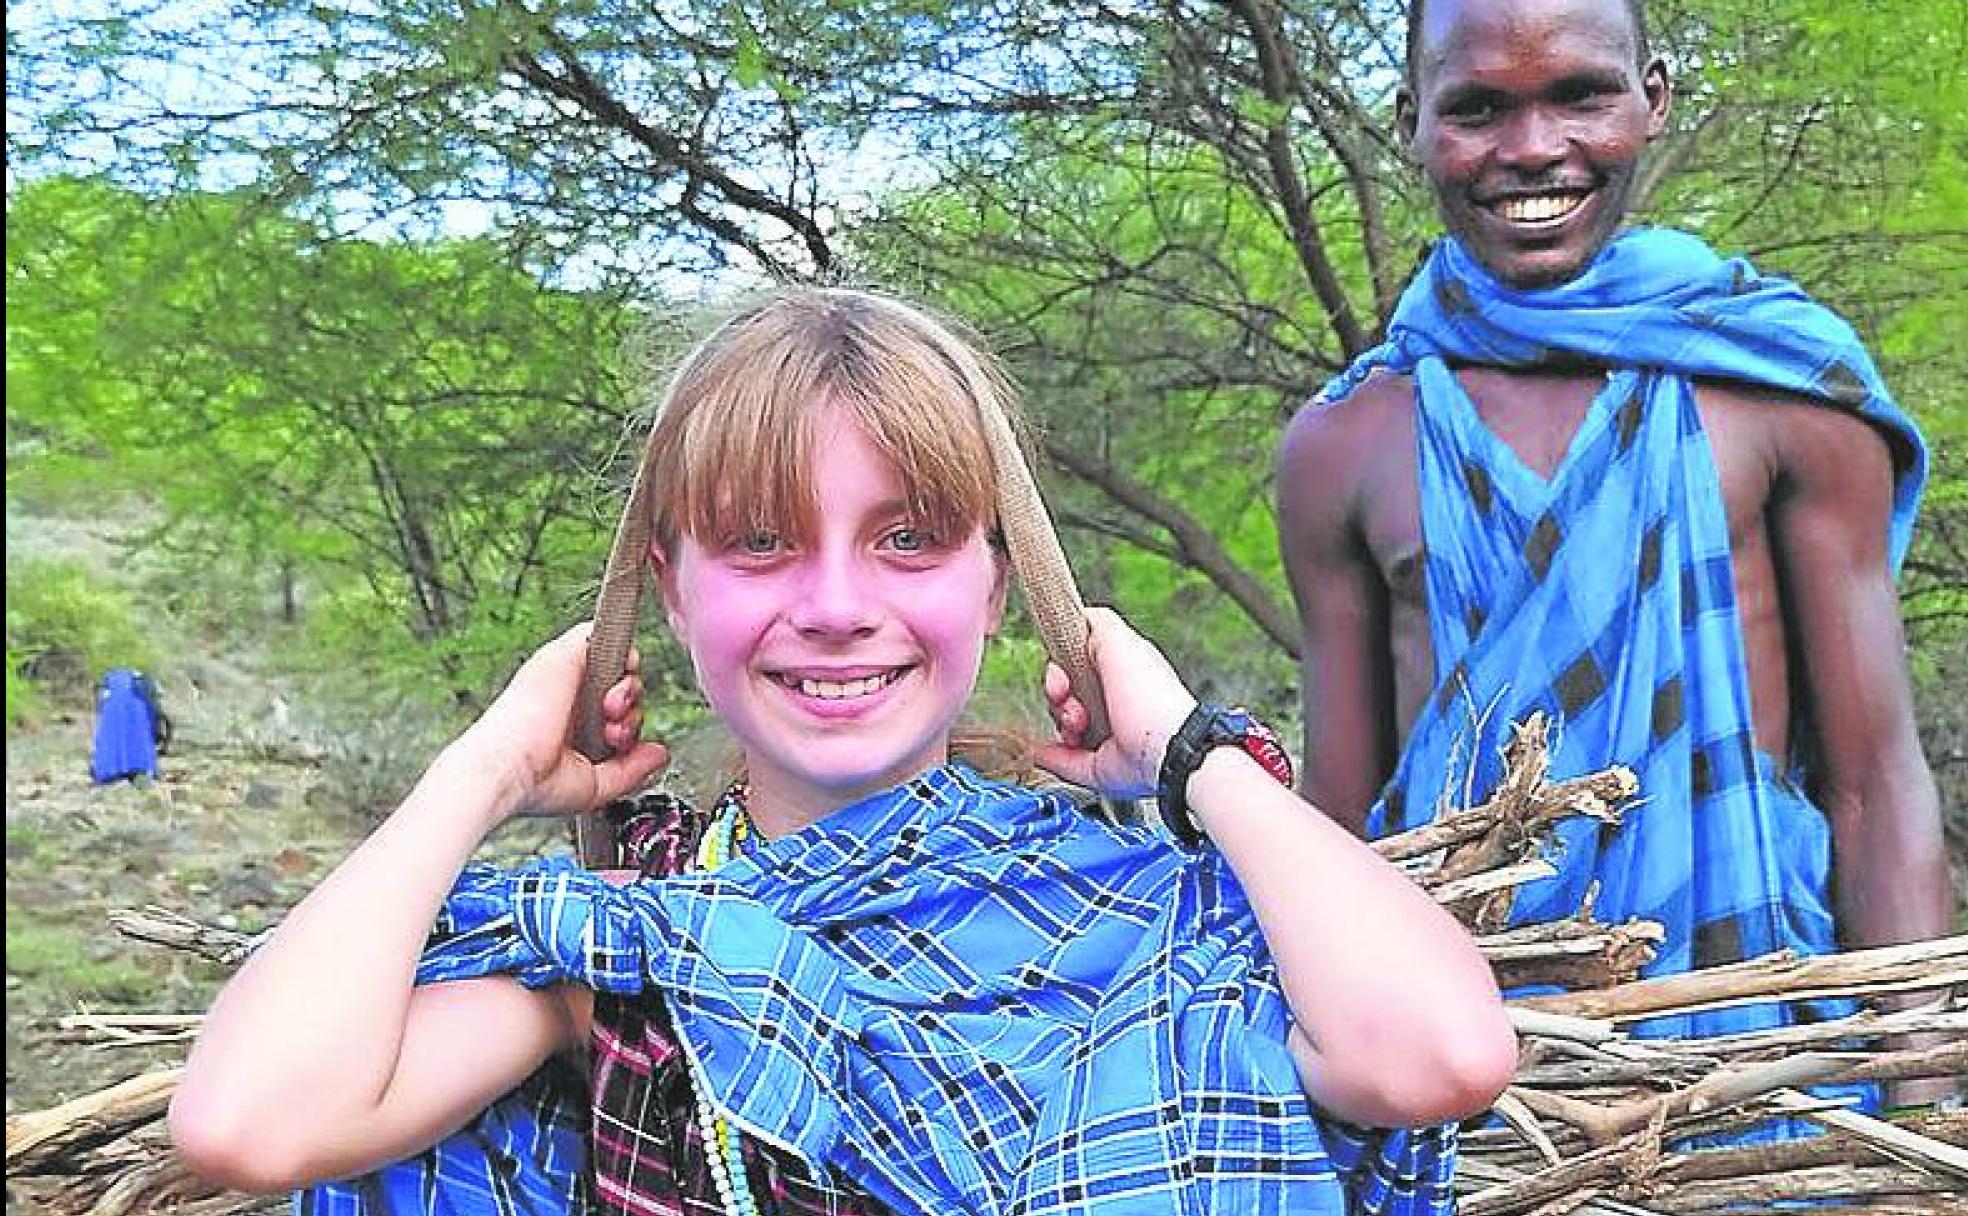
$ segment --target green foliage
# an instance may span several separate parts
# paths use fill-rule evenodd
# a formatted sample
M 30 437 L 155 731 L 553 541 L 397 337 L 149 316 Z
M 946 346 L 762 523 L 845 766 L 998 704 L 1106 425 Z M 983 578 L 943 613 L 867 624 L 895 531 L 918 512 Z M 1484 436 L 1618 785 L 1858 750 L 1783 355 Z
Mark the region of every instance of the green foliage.
M 6 656 L 5 700 L 8 732 L 18 725 L 31 725 L 40 721 L 45 713 L 44 701 L 39 690 L 27 673 L 27 667 L 32 655 L 28 652 L 15 649 L 9 646 Z
M 604 297 L 545 289 L 487 241 L 422 245 L 339 240 L 231 197 L 193 194 L 157 201 L 95 183 L 53 179 L 20 189 L 9 214 L 10 439 L 22 474 L 73 495 L 82 481 L 143 486 L 165 517 L 156 540 L 165 559 L 259 590 L 261 603 L 360 598 L 370 616 L 344 637 L 403 638 L 392 658 L 421 647 L 407 667 L 454 696 L 478 692 L 493 648 L 559 620 L 598 566 L 606 537 L 598 474 L 615 454 L 626 414 L 613 360 L 634 318 Z M 215 607 L 237 613 L 239 595 Z
M 42 695 L 67 704 L 86 703 L 97 677 L 109 666 L 155 668 L 160 657 L 154 641 L 144 632 L 144 616 L 130 593 L 95 576 L 79 561 L 44 558 L 9 558 L 6 569 L 6 643 L 8 655 L 7 705 L 10 724 L 30 720 L 39 712 Z
M 986 646 L 977 689 L 967 710 L 966 719 L 976 725 L 1040 735 L 1050 730 L 1045 714 L 1042 681 L 1046 663 L 1045 652 L 1028 622 L 1017 613 L 1009 614 L 1005 626 Z

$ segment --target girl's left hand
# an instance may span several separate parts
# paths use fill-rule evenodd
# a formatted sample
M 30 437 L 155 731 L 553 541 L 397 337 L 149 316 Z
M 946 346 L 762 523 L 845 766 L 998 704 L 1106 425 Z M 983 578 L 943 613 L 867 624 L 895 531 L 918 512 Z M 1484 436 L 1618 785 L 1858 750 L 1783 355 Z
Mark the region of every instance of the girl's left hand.
M 1088 655 L 1103 689 L 1112 735 L 1092 751 L 1080 745 L 1087 723 L 1087 709 L 1071 690 L 1064 670 L 1049 662 L 1045 675 L 1045 694 L 1060 741 L 1037 748 L 1037 763 L 1062 779 L 1089 788 L 1108 798 L 1138 798 L 1154 794 L 1167 744 L 1198 702 L 1161 652 L 1109 608 L 1089 608 Z

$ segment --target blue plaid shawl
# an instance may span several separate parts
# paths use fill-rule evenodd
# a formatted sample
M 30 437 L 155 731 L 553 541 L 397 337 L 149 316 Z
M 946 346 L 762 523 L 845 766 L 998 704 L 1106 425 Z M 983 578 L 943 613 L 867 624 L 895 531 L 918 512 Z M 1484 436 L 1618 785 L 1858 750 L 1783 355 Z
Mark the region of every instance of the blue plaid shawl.
M 566 1060 L 555 1058 L 432 1149 L 358 1177 L 295 1192 L 294 1216 L 567 1216 L 588 1210 L 585 1171 L 588 1112 L 585 1081 Z M 421 981 L 466 977 L 469 972 L 450 973 L 448 965 L 427 963 Z
M 1617 238 L 1577 280 L 1553 289 L 1518 293 L 1494 281 L 1455 241 L 1441 241 L 1399 305 L 1386 343 L 1365 355 L 1321 395 L 1338 401 L 1377 367 L 1411 375 L 1416 385 L 1419 481 L 1428 604 L 1438 683 L 1368 824 L 1377 835 L 1427 822 L 1440 800 L 1489 789 L 1499 776 L 1503 727 L 1541 709 L 1555 721 L 1552 777 L 1562 779 L 1620 762 L 1638 772 L 1643 801 L 1617 830 L 1582 821 L 1560 827 L 1556 878 L 1524 889 L 1514 911 L 1520 924 L 1571 915 L 1595 881 L 1601 918 L 1651 917 L 1664 923 L 1668 937 L 1649 973 L 1675 973 L 1786 948 L 1814 954 L 1836 948 L 1826 890 L 1830 845 L 1827 821 L 1798 791 L 1802 774 L 1753 747 L 1746 668 L 1733 594 L 1728 527 L 1716 470 L 1694 401 L 1693 378 L 1714 377 L 1783 389 L 1862 416 L 1887 434 L 1897 466 L 1890 553 L 1896 570 L 1905 552 L 1927 463 L 1915 426 L 1895 407 L 1852 329 L 1787 282 L 1758 275 L 1744 260 L 1723 261 L 1692 236 L 1646 229 Z M 1557 361 L 1609 368 L 1607 379 L 1551 481 L 1540 478 L 1485 426 L 1450 365 L 1533 366 Z M 1643 1033 L 1716 1034 L 1778 1023 L 1792 1014 L 1767 1006 L 1649 1022 Z
M 613 994 L 660 990 L 718 1108 L 740 1128 L 803 1158 L 820 1178 L 848 1177 L 900 1214 L 1360 1214 L 1448 1216 L 1454 1128 L 1365 1132 L 1322 1117 L 1309 1106 L 1284 1044 L 1290 1020 L 1273 963 L 1239 883 L 1215 851 L 1184 854 L 1150 831 L 1098 825 L 1062 796 L 989 781 L 953 763 L 707 873 L 616 887 L 560 858 L 513 872 L 474 865 L 458 881 L 420 979 L 511 971 L 531 986 L 570 980 Z

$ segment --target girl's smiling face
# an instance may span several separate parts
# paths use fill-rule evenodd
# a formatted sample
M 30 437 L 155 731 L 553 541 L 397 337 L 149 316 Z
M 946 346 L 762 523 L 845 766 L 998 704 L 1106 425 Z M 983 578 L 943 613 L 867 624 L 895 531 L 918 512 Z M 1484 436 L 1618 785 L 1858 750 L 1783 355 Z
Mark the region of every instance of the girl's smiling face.
M 897 470 L 847 410 L 825 403 L 816 408 L 811 483 L 815 502 L 805 536 L 763 527 L 727 536 L 680 535 L 658 560 L 669 623 L 690 650 L 700 689 L 744 749 L 754 814 L 770 834 L 802 825 L 865 795 L 890 787 L 947 760 L 949 734 L 975 686 L 985 640 L 1001 621 L 1006 587 L 1006 566 L 975 524 L 962 535 L 941 534 L 914 509 Z

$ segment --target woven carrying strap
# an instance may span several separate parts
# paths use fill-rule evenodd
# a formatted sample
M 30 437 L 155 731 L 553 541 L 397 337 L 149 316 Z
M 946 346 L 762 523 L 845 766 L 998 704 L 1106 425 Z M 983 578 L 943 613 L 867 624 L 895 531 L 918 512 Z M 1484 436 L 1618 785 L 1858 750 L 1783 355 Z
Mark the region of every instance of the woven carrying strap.
M 1063 669 L 1090 718 L 1084 744 L 1094 747 L 1109 734 L 1102 693 L 1088 657 L 1085 606 L 1036 483 L 1008 419 L 995 408 L 982 408 L 980 420 L 996 466 L 999 494 L 998 511 L 1008 553 L 1048 656 Z M 601 698 L 623 676 L 638 623 L 652 522 L 649 451 L 646 447 L 618 526 L 598 595 L 584 684 L 577 708 L 575 745 L 588 758 L 599 761 L 612 754 L 602 741 Z M 575 824 L 576 845 L 583 864 L 594 867 L 614 864 L 614 847 L 608 826 L 601 815 L 581 816 Z M 982 384 L 972 383 L 971 399 L 980 403 L 994 400 Z

